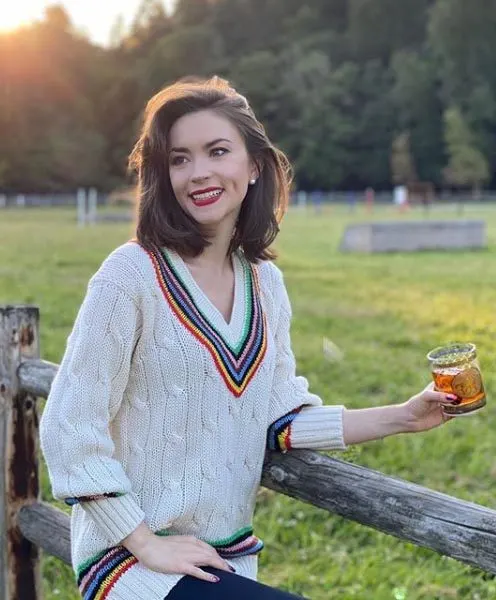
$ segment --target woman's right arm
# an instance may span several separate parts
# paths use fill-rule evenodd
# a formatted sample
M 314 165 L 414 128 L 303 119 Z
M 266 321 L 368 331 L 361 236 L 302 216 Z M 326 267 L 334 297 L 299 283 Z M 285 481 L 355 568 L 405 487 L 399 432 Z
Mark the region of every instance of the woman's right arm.
M 198 564 L 228 570 L 229 566 L 210 545 L 190 536 L 171 536 L 166 538 L 155 535 L 144 522 L 145 515 L 133 493 L 131 483 L 122 465 L 114 456 L 114 444 L 109 432 L 109 423 L 119 408 L 128 379 L 132 354 L 141 331 L 141 316 L 133 298 L 114 282 L 97 276 L 91 281 L 67 344 L 66 351 L 50 392 L 40 424 L 40 442 L 47 465 L 54 496 L 70 505 L 79 504 L 90 516 L 108 540 L 109 545 L 122 544 L 147 567 L 160 572 L 188 574 L 209 581 L 217 579 L 200 569 Z
M 68 505 L 78 504 L 89 513 L 111 545 L 117 544 L 143 521 L 145 515 L 132 491 L 131 484 L 121 464 L 114 456 L 114 444 L 109 432 L 109 423 L 119 408 L 128 379 L 132 353 L 140 333 L 140 313 L 133 299 L 115 283 L 97 276 L 92 279 L 80 309 L 61 364 L 53 384 L 41 419 L 40 434 L 41 447 L 46 460 L 54 496 L 65 501 Z

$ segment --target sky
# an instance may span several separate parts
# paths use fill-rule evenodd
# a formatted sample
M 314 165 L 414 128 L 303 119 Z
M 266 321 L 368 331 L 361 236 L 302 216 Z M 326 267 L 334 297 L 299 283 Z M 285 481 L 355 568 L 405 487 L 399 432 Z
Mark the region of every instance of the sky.
M 141 0 L 4 0 L 0 2 L 0 31 L 10 30 L 21 24 L 25 24 L 42 18 L 46 6 L 53 4 L 63 4 L 68 12 L 74 25 L 85 32 L 92 41 L 104 45 L 108 43 L 110 31 L 118 16 L 122 15 L 127 26 L 136 14 L 136 12 Z M 175 0 L 163 0 L 165 6 L 169 11 Z

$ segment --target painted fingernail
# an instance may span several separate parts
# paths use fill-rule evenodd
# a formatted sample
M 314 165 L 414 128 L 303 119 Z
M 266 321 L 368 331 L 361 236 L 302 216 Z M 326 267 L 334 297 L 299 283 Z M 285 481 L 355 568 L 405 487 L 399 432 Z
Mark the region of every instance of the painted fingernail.
M 459 399 L 456 395 L 448 394 L 445 397 L 447 402 L 454 403 L 454 404 L 459 403 Z
M 230 570 L 235 573 L 236 573 L 236 569 L 230 565 L 228 565 Z

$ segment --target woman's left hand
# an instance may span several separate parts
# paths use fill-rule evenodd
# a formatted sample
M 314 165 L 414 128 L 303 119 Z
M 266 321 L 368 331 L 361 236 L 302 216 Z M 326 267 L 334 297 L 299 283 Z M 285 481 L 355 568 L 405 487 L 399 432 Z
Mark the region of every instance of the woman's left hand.
M 426 431 L 436 427 L 452 419 L 454 417 L 445 414 L 443 410 L 443 404 L 448 405 L 457 400 L 457 396 L 442 392 L 434 391 L 434 384 L 430 383 L 423 391 L 410 398 L 404 405 L 405 414 L 408 425 L 408 430 L 412 432 Z

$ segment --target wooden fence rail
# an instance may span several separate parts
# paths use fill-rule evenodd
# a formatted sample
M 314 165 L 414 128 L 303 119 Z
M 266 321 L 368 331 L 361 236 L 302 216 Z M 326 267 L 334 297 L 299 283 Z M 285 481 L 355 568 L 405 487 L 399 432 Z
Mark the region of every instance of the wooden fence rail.
M 69 517 L 61 511 L 40 501 L 38 477 L 38 421 L 36 397 L 47 397 L 58 366 L 39 359 L 38 308 L 23 306 L 0 307 L 0 600 L 41 600 L 41 580 L 39 560 L 39 547 L 69 564 L 70 560 Z M 267 452 L 261 484 L 266 487 L 402 539 L 433 550 L 496 575 L 496 511 L 471 503 L 368 469 L 311 451 L 293 451 L 286 454 Z

